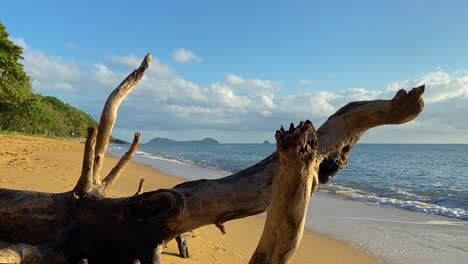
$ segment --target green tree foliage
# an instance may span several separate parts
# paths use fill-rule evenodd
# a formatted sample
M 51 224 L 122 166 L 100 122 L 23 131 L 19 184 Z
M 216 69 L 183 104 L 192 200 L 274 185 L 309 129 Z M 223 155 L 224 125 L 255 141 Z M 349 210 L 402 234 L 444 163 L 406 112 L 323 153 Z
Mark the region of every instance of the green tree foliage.
M 32 93 L 30 77 L 24 72 L 23 67 L 19 61 L 22 59 L 22 49 L 8 39 L 8 34 L 3 24 L 0 21 L 0 130 L 16 131 L 24 133 L 35 134 L 44 134 L 61 137 L 68 136 L 85 137 L 87 126 L 96 125 L 96 121 L 91 117 L 85 113 L 65 103 L 54 97 L 40 95 Z
M 14 44 L 8 37 L 9 36 L 4 25 L 0 21 L 0 102 L 13 102 L 25 99 L 32 92 L 30 79 L 23 69 L 23 65 L 18 61 L 23 58 L 22 56 L 22 48 Z
M 21 102 L 13 106 L 13 111 L 10 115 L 10 118 L 8 124 L 10 130 L 20 131 L 26 133 L 30 133 L 34 134 L 39 133 L 43 131 L 45 126 L 51 121 L 42 108 L 41 102 L 36 98 L 32 97 Z
M 54 97 L 44 97 L 38 94 L 31 96 L 27 99 L 17 103 L 4 102 L 0 102 L 0 130 L 15 131 L 31 134 L 43 134 L 51 136 L 65 137 L 67 136 L 84 137 L 86 134 L 87 127 L 92 126 L 97 124 L 95 120 L 87 114 L 65 103 Z
M 85 136 L 88 127 L 97 124 L 95 120 L 92 117 L 78 109 L 75 108 L 65 103 L 54 97 L 48 96 L 43 97 L 43 103 L 50 106 L 53 112 L 54 111 L 62 120 L 61 124 L 65 125 L 65 129 L 64 133 L 70 135 L 74 134 L 81 137 Z

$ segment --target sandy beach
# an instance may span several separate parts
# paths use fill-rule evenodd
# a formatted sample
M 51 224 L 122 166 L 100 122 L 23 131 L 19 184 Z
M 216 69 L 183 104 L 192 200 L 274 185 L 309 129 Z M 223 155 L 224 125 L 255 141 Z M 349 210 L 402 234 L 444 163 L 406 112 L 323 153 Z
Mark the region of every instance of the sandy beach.
M 82 143 L 70 141 L 13 135 L 0 135 L 0 188 L 5 188 L 52 192 L 56 193 L 70 190 L 74 185 L 80 172 L 83 147 Z M 173 240 L 164 251 L 162 257 L 164 263 L 247 263 L 260 237 L 264 222 L 264 218 L 259 215 L 225 223 L 227 234 L 223 236 L 215 226 L 202 227 L 190 233 L 188 241 L 191 258 L 183 259 L 178 256 L 177 245 Z M 378 263 L 378 261 L 355 248 L 347 244 L 313 232 L 306 231 L 301 243 L 291 263 Z M 140 178 L 144 177 L 146 181 L 144 187 L 146 191 L 162 188 L 169 188 L 185 180 L 184 179 L 168 175 L 148 166 L 132 162 L 113 189 L 112 195 L 117 196 L 131 195 L 136 191 Z M 104 171 L 109 170 L 118 160 L 108 157 L 104 164 Z

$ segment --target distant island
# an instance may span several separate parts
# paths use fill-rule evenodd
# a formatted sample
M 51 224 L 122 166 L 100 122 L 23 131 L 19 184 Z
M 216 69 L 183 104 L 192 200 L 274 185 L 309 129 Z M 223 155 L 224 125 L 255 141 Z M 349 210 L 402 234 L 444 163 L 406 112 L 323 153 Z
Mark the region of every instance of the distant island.
M 110 136 L 109 142 L 113 144 L 130 144 L 130 142 L 116 138 L 115 138 L 112 136 Z
M 152 139 L 143 145 L 213 145 L 222 144 L 216 140 L 212 138 L 207 138 L 200 140 L 183 141 L 179 141 L 167 138 L 157 137 Z M 260 144 L 268 145 L 273 144 L 267 140 Z M 114 142 L 112 143 L 116 143 L 118 142 Z
M 217 140 L 210 138 L 206 138 L 201 140 L 183 141 L 178 141 L 166 138 L 156 137 L 151 140 L 145 144 L 143 145 L 171 145 L 178 144 L 197 145 L 213 145 L 220 144 Z

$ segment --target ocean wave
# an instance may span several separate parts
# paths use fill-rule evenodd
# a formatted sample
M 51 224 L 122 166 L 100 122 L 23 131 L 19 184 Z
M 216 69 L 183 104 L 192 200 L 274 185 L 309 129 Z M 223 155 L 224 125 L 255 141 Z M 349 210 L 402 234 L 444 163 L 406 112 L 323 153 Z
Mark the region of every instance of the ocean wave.
M 468 226 L 468 222 L 464 222 L 460 221 L 461 222 L 445 221 L 401 221 L 397 220 L 379 219 L 375 218 L 357 217 L 337 216 L 336 218 L 346 219 L 357 220 L 371 221 L 378 222 L 399 223 L 405 224 L 424 225 L 435 225 L 456 226 Z
M 202 168 L 211 170 L 216 171 L 220 173 L 225 175 L 229 175 L 235 172 L 231 171 L 225 170 L 218 166 L 212 165 L 208 164 L 210 163 L 205 162 L 202 160 L 203 161 L 196 162 L 194 161 L 193 163 L 198 166 Z
M 160 156 L 150 153 L 143 151 L 136 151 L 135 154 L 139 156 L 142 156 L 149 159 L 160 160 L 164 161 L 171 162 L 183 165 L 190 165 L 191 162 L 183 160 L 183 161 L 176 159 Z
M 403 197 L 416 199 L 419 200 L 428 201 L 432 198 L 429 197 L 415 194 L 403 189 L 399 188 L 391 188 L 391 191 L 398 195 L 402 195 Z
M 231 173 L 217 167 L 213 166 L 209 166 L 208 164 L 204 164 L 203 161 L 199 162 L 194 161 L 186 159 L 167 157 L 147 152 L 143 151 L 136 151 L 135 154 L 137 155 L 148 159 L 157 160 L 175 163 L 182 165 L 191 166 L 195 166 L 206 169 L 217 171 L 221 173 L 227 175 Z
M 115 150 L 123 149 L 123 147 L 116 145 L 110 144 L 109 147 L 109 149 L 117 149 Z
M 367 193 L 363 191 L 347 187 L 336 185 L 332 185 L 326 191 L 345 197 L 373 203 L 379 205 L 391 206 L 412 211 L 445 216 L 464 220 L 468 220 L 468 211 L 461 208 L 449 208 L 431 203 L 423 201 L 396 198 L 384 197 L 371 193 Z M 406 195 L 406 198 L 416 198 L 425 200 L 428 197 L 423 197 L 401 190 L 399 192 Z

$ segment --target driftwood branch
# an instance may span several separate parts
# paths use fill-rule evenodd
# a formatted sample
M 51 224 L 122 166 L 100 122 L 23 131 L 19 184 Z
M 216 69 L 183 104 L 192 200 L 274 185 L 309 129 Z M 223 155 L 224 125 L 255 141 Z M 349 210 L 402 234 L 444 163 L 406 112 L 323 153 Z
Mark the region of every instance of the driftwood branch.
M 111 186 L 133 155 L 138 143 L 138 137 L 130 149 L 111 173 L 100 183 L 100 170 L 120 103 L 142 77 L 152 57 L 148 53 L 139 68 L 129 75 L 111 94 L 105 104 L 98 129 L 90 128 L 85 148 L 82 173 L 74 190 L 65 193 L 55 194 L 15 190 L 0 189 L 0 237 L 6 240 L 35 245 L 46 244 L 65 249 L 64 255 L 73 256 L 73 260 L 87 259 L 91 263 L 131 263 L 137 260 L 143 263 L 156 263 L 158 259 L 157 251 L 162 243 L 201 226 L 213 224 L 218 225 L 228 221 L 265 212 L 270 207 L 268 221 L 253 260 L 265 254 L 267 259 L 274 259 L 281 263 L 287 262 L 301 237 L 303 225 L 303 218 L 310 194 L 317 186 L 317 169 L 319 183 L 326 182 L 346 165 L 349 153 L 366 130 L 380 125 L 405 123 L 413 119 L 422 111 L 424 86 L 416 88 L 409 92 L 399 91 L 393 99 L 356 102 L 346 105 L 329 118 L 315 133 L 310 123 L 301 123 L 298 130 L 292 127 L 288 133 L 283 129 L 277 134 L 278 150 L 254 166 L 220 179 L 192 181 L 177 185 L 171 189 L 161 189 L 123 198 L 105 198 L 105 185 Z M 299 202 L 291 206 L 295 211 L 285 209 L 283 196 Z M 297 145 L 295 152 L 290 148 L 281 147 Z M 6 260 L 0 254 L 0 263 Z
M 93 173 L 94 161 L 94 156 L 95 148 L 97 133 L 97 127 L 89 127 L 88 132 L 87 139 L 85 143 L 83 162 L 81 175 L 73 191 L 77 195 L 80 197 L 87 193 L 92 189 L 95 184 L 95 181 Z
M 138 81 L 142 79 L 145 71 L 149 67 L 152 57 L 151 53 L 148 53 L 141 63 L 140 67 L 127 76 L 122 82 L 111 94 L 108 98 L 104 106 L 100 119 L 95 154 L 95 162 L 93 171 L 94 175 L 98 177 L 99 175 L 103 160 L 106 152 L 113 127 L 116 120 L 118 108 L 125 97 L 131 92 L 138 82 Z
M 135 194 L 135 195 L 139 195 L 143 193 L 143 186 L 145 179 L 143 178 L 141 178 L 139 184 L 137 191 Z
M 349 153 L 364 133 L 370 128 L 383 125 L 396 124 L 402 124 L 410 121 L 417 117 L 424 107 L 424 102 L 421 96 L 424 92 L 425 86 L 423 85 L 412 89 L 408 94 L 405 90 L 399 90 L 392 100 L 382 100 L 351 102 L 340 109 L 334 114 L 319 128 L 317 132 L 319 140 L 319 152 L 324 158 L 320 166 L 319 177 L 321 183 L 326 183 L 331 177 L 337 173 L 347 164 Z
M 141 134 L 137 132 L 134 136 L 133 142 L 130 147 L 128 151 L 123 155 L 119 161 L 103 181 L 104 193 L 105 195 L 109 189 L 116 181 L 123 171 L 127 166 L 130 162 L 134 155 L 139 145 L 140 135 Z

